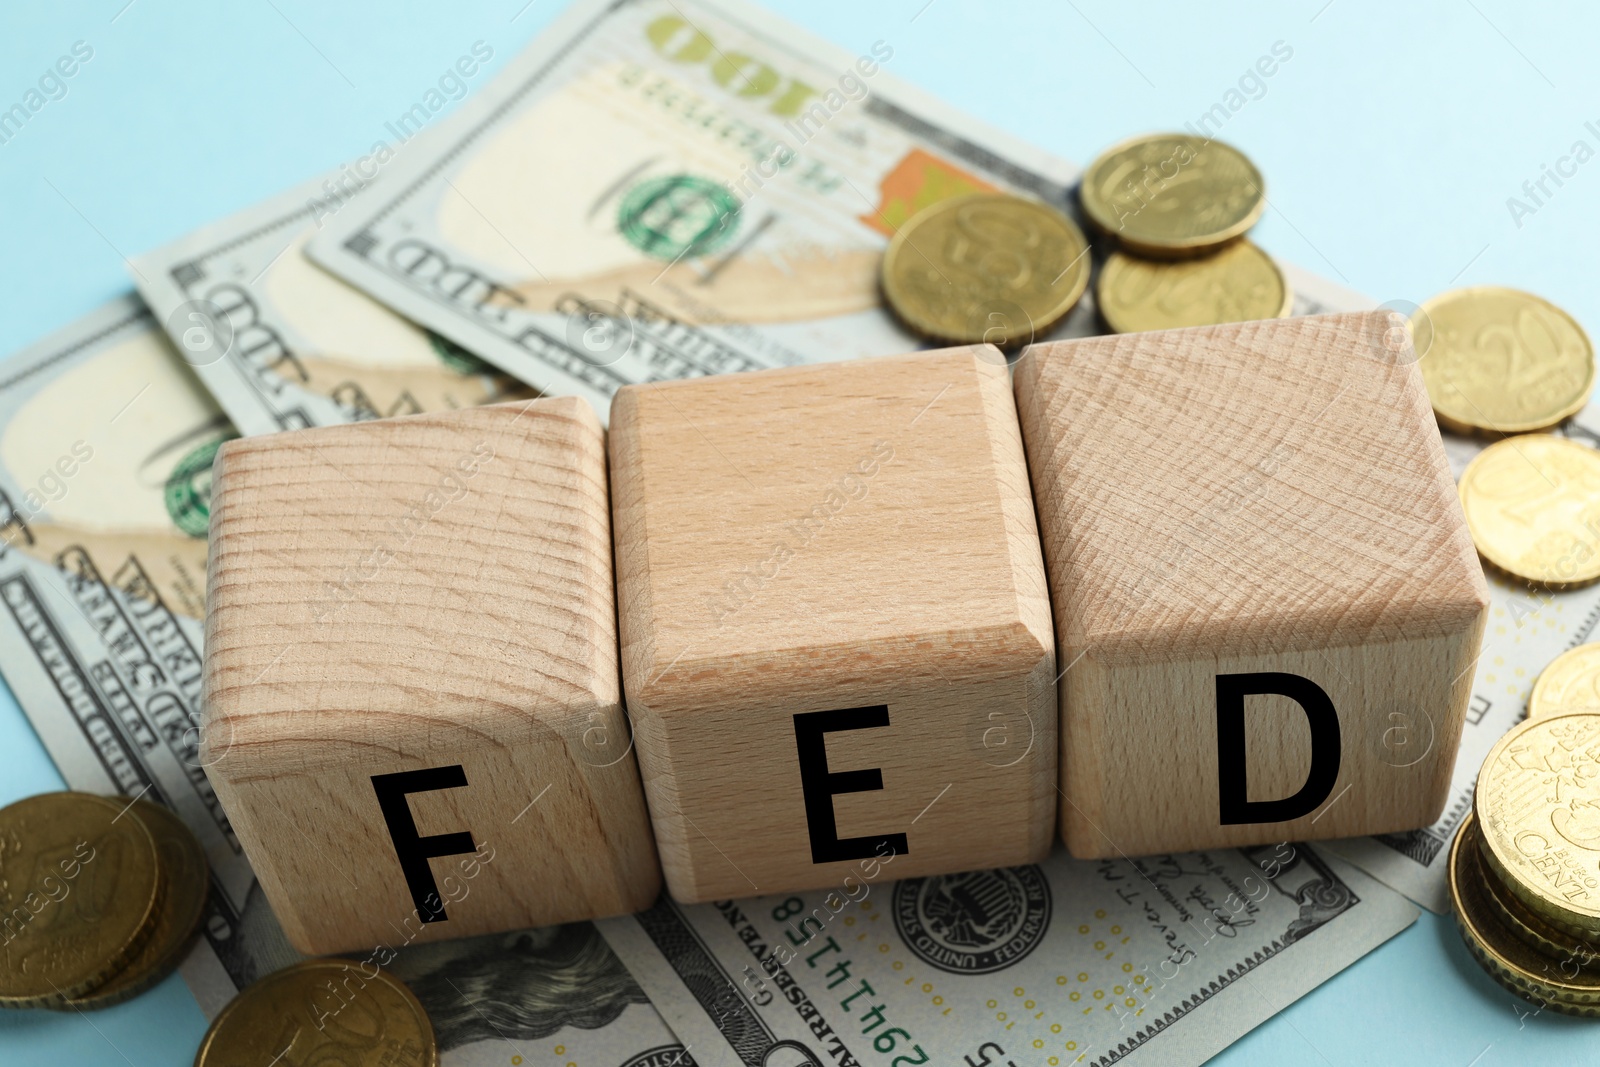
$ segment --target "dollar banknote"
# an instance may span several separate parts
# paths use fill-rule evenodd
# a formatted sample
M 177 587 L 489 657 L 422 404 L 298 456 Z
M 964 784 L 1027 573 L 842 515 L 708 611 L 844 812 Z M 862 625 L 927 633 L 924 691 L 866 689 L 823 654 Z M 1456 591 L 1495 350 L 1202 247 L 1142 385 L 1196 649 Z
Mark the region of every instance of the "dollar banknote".
M 1284 843 L 1260 848 L 1101 861 L 1073 860 L 1060 849 L 1043 864 L 874 884 L 870 878 L 893 877 L 893 854 L 863 862 L 861 877 L 847 877 L 835 889 L 685 907 L 664 898 L 646 913 L 601 922 L 602 931 L 703 1067 L 854 1064 L 1007 1066 L 1025 1064 L 1198 1064 L 1413 922 L 1418 910 L 1394 891 L 1305 845 Z
M 763 11 L 728 0 L 580 0 L 477 95 L 436 128 L 428 144 L 399 158 L 375 189 L 330 220 L 307 246 L 312 258 L 411 318 L 543 391 L 585 396 L 604 417 L 614 392 L 626 383 L 899 352 L 920 346 L 881 305 L 877 278 L 882 252 L 898 226 L 924 205 L 963 192 L 1006 189 L 1064 205 L 1073 171 L 1059 160 L 953 113 L 893 79 L 894 44 L 880 40 L 858 57 L 813 41 Z
M 225 415 L 176 354 L 141 300 L 121 298 L 8 359 L 0 374 L 0 601 L 0 671 L 70 788 L 140 797 L 170 806 L 195 831 L 207 852 L 213 880 L 201 945 L 184 967 L 203 1006 L 215 1011 L 240 986 L 294 958 L 255 885 L 254 875 L 205 774 L 198 747 L 211 462 L 221 442 L 237 434 Z
M 184 358 L 215 397 L 241 433 L 253 434 L 467 406 L 534 395 L 531 390 L 436 334 L 422 330 L 306 259 L 302 249 L 323 223 L 368 193 L 375 182 L 344 166 L 197 231 L 134 261 L 132 273 L 140 291 Z
M 180 970 L 207 1016 L 213 1016 L 245 985 L 301 958 L 286 942 L 209 783 L 199 753 L 199 705 L 211 462 L 220 443 L 237 434 L 139 299 L 130 297 L 113 302 L 5 361 L 0 372 L 0 671 L 70 788 L 160 802 L 179 814 L 206 846 L 213 882 L 200 939 Z M 591 924 L 576 925 L 399 950 L 392 967 L 417 991 L 438 1031 L 445 1067 L 569 1061 L 651 1067 L 694 1067 L 659 1014 Z

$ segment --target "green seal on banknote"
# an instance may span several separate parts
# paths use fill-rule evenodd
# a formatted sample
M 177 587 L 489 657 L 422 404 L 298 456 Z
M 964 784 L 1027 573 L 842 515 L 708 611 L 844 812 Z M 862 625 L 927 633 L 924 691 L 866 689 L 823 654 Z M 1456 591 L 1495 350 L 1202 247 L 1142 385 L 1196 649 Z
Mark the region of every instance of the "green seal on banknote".
M 679 174 L 647 180 L 635 186 L 623 197 L 618 214 L 618 229 L 626 240 L 648 256 L 674 262 L 690 255 L 703 256 L 725 245 L 738 228 L 740 205 L 735 196 L 721 183 L 693 175 Z
M 461 375 L 492 374 L 499 373 L 484 361 L 461 346 L 431 331 L 425 331 L 429 344 L 442 363 L 451 371 Z
M 220 439 L 201 446 L 188 453 L 177 465 L 167 479 L 164 491 L 164 500 L 169 516 L 178 528 L 192 537 L 203 538 L 208 535 L 212 463 L 224 439 Z

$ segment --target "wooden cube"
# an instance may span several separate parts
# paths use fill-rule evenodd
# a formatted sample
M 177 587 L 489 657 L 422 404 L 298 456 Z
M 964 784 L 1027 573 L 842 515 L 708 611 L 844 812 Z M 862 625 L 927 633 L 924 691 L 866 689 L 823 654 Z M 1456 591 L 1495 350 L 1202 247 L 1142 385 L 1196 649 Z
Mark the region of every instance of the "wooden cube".
M 1024 456 L 1004 359 L 992 346 L 975 347 L 623 388 L 612 405 L 611 446 L 623 679 L 668 889 L 686 902 L 1031 862 L 1046 854 L 1053 835 L 1056 774 L 1053 647 L 1048 600 Z
M 250 438 L 224 444 L 214 467 L 202 750 L 209 776 L 291 943 L 308 954 L 419 942 L 628 912 L 651 904 L 660 888 L 659 869 L 620 697 L 604 433 L 593 411 L 580 399 L 549 399 Z
M 1387 315 L 1372 312 L 1038 344 L 1022 354 L 1015 382 L 1052 594 L 1061 677 L 1062 833 L 1074 856 L 1105 857 L 1395 831 L 1431 824 L 1443 809 L 1486 614 L 1487 592 L 1414 356 L 1394 346 Z

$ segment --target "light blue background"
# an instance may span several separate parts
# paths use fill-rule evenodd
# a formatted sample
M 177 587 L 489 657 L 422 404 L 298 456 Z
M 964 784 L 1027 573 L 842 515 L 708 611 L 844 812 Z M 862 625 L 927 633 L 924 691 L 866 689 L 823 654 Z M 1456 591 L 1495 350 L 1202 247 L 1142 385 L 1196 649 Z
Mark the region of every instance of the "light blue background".
M 1116 139 L 1197 119 L 1280 39 L 1294 54 L 1221 132 L 1249 153 L 1268 178 L 1271 207 L 1253 237 L 1273 253 L 1383 300 L 1419 301 L 1453 284 L 1500 283 L 1535 290 L 1600 328 L 1593 264 L 1600 241 L 1600 160 L 1590 161 L 1518 228 L 1505 202 L 1581 138 L 1600 150 L 1600 93 L 1600 11 L 1591 6 L 1466 0 L 1421 4 L 1351 0 L 1168 5 L 1097 0 L 1008 5 L 947 0 L 769 0 L 780 15 L 858 54 L 880 38 L 895 49 L 887 70 L 994 124 L 1082 164 Z M 11 3 L 0 10 L 0 109 L 13 103 L 77 40 L 88 42 L 95 55 L 0 153 L 0 351 L 11 352 L 129 288 L 122 261 L 361 153 L 477 39 L 492 45 L 496 70 L 564 6 L 555 0 L 438 4 L 282 0 Z M 1417 925 L 1231 1047 L 1215 1063 L 1442 1064 L 1600 1063 L 1600 1024 L 1539 1015 L 1501 991 L 1470 960 L 1449 920 L 1425 913 Z M 176 975 L 141 999 L 93 1016 L 0 1012 L 0 1064 L 188 1064 L 206 1022 Z M 0 804 L 62 783 L 10 695 L 0 690 Z

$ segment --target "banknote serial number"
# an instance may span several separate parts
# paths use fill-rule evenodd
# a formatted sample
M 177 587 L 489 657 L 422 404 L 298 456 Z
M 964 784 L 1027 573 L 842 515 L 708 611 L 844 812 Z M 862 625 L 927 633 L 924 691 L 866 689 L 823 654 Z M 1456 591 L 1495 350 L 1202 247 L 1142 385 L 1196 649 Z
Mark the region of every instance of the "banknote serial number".
M 930 1062 L 929 1056 L 904 1027 L 890 1025 L 884 1005 L 873 1002 L 878 993 L 863 977 L 848 994 L 842 990 L 836 994 L 842 1010 L 853 1015 L 856 1010 L 863 1010 L 856 1022 L 864 1024 L 859 1032 L 864 1036 L 871 1036 L 874 1048 L 883 1055 L 906 1049 L 891 1060 L 891 1067 L 917 1067 Z M 851 979 L 853 960 L 830 934 L 818 949 L 804 957 L 808 967 L 814 970 L 823 968 L 828 990 L 835 990 Z M 771 910 L 774 922 L 785 924 L 807 910 L 801 897 L 789 897 Z M 800 928 L 802 937 L 797 941 L 792 930 L 787 931 L 790 940 L 799 946 L 812 942 L 822 931 L 807 933 L 803 922 Z M 858 1009 L 856 1005 L 862 996 L 867 998 L 865 1009 Z

